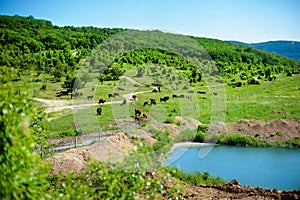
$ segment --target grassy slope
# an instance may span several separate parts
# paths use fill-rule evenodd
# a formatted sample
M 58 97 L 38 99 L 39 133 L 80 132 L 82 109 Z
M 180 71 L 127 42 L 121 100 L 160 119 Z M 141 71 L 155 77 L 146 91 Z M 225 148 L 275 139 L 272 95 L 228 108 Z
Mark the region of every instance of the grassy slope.
M 210 105 L 211 101 L 209 93 L 206 95 L 196 94 L 198 106 L 200 113 L 193 110 L 186 113 L 182 105 L 188 104 L 190 100 L 184 99 L 176 99 L 170 98 L 169 102 L 163 103 L 158 102 L 158 106 L 143 106 L 144 101 L 149 101 L 149 98 L 153 98 L 158 99 L 163 96 L 170 96 L 174 93 L 166 88 L 162 88 L 163 92 L 159 93 L 154 93 L 148 92 L 137 95 L 139 100 L 126 106 L 120 106 L 120 104 L 107 105 L 103 105 L 103 116 L 96 116 L 96 108 L 92 107 L 82 110 L 75 115 L 70 112 L 62 117 L 45 123 L 48 131 L 53 133 L 57 136 L 60 134 L 70 132 L 74 127 L 74 120 L 80 120 L 80 124 L 84 124 L 83 131 L 87 133 L 95 132 L 99 127 L 103 130 L 111 129 L 113 125 L 118 124 L 114 119 L 133 117 L 134 108 L 140 108 L 151 117 L 160 122 L 168 121 L 172 122 L 175 116 L 179 115 L 184 116 L 192 115 L 203 123 L 209 123 L 211 116 L 211 109 Z M 225 86 L 227 100 L 226 105 L 226 115 L 225 122 L 235 122 L 242 119 L 250 119 L 265 120 L 282 118 L 283 119 L 300 119 L 300 113 L 299 101 L 300 95 L 300 78 L 298 74 L 291 77 L 283 75 L 274 82 L 265 81 L 260 85 L 247 85 L 240 87 Z M 110 81 L 96 87 L 96 100 L 103 97 L 109 101 L 121 101 L 123 97 L 111 99 L 106 98 L 108 93 L 111 92 L 114 85 L 118 85 L 118 81 Z M 128 91 L 140 91 L 141 90 L 149 91 L 153 88 L 145 86 L 140 88 L 134 86 L 127 82 L 126 86 L 128 90 L 121 91 L 120 94 L 129 93 Z M 195 92 L 206 88 L 199 84 L 194 87 Z M 271 111 L 282 111 L 281 114 L 275 114 Z M 208 99 L 201 99 L 204 95 Z M 82 97 L 83 102 L 86 97 Z M 121 80 L 121 85 L 124 84 Z

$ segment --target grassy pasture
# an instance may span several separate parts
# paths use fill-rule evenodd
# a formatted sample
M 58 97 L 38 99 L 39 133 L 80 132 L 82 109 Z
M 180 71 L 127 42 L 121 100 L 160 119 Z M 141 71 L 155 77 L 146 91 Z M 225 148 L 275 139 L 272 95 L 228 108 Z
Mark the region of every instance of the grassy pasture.
M 130 118 L 134 118 L 134 109 L 139 108 L 149 116 L 149 123 L 160 122 L 173 122 L 175 116 L 183 116 L 192 117 L 199 120 L 203 123 L 209 123 L 212 116 L 212 110 L 211 106 L 213 97 L 207 87 L 202 83 L 198 83 L 189 88 L 195 92 L 190 94 L 182 90 L 174 90 L 171 88 L 161 87 L 162 92 L 149 92 L 155 88 L 150 84 L 151 80 L 147 81 L 134 77 L 134 80 L 144 85 L 137 85 L 132 83 L 123 77 L 118 81 L 106 81 L 102 84 L 98 84 L 94 93 L 96 98 L 92 101 L 96 103 L 100 97 L 105 99 L 109 102 L 117 100 L 117 104 L 105 104 L 100 106 L 103 108 L 103 116 L 96 116 L 96 106 L 80 110 L 77 114 L 67 112 L 61 117 L 45 123 L 48 131 L 54 135 L 62 135 L 67 132 L 73 133 L 76 126 L 78 130 L 84 129 L 83 133 L 89 133 L 111 129 L 117 125 L 116 120 Z M 244 119 L 250 119 L 265 120 L 282 118 L 283 119 L 300 119 L 300 108 L 299 104 L 300 94 L 300 75 L 294 75 L 290 77 L 282 75 L 274 82 L 266 81 L 262 81 L 260 85 L 245 85 L 233 88 L 232 86 L 224 85 L 225 89 L 226 105 L 224 109 L 226 113 L 225 118 L 225 122 L 234 122 Z M 121 95 L 139 91 L 146 91 L 137 95 L 138 101 L 122 106 L 118 102 L 124 99 Z M 82 89 L 84 94 L 91 95 L 92 93 L 91 89 L 95 85 L 91 83 L 87 83 L 86 88 Z M 149 105 L 143 106 L 144 101 L 149 101 L 150 97 L 156 99 L 158 105 Z M 172 98 L 173 94 L 192 95 L 192 100 L 185 98 Z M 116 92 L 120 93 L 120 97 L 112 98 L 108 98 L 106 94 Z M 75 101 L 87 103 L 86 96 L 80 97 Z M 171 97 L 167 102 L 159 102 L 159 99 L 165 96 Z M 208 94 L 198 94 L 197 91 L 205 90 Z

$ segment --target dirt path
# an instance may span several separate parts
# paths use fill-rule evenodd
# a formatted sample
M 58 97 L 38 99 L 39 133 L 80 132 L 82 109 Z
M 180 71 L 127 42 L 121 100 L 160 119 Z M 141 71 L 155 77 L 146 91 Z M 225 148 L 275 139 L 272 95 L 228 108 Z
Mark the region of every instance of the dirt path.
M 75 104 L 74 101 L 70 100 L 53 100 L 38 98 L 32 98 L 36 101 L 43 103 L 45 106 L 46 107 L 45 110 L 46 113 L 57 112 L 64 110 L 71 109 L 75 109 L 88 107 L 100 105 L 97 103 L 89 103 Z M 147 91 L 143 91 L 130 93 L 122 95 L 127 101 L 128 102 L 132 102 L 132 96 L 138 94 L 149 92 L 151 92 L 151 90 Z M 112 101 L 111 102 L 107 102 L 104 104 L 120 104 L 124 101 Z

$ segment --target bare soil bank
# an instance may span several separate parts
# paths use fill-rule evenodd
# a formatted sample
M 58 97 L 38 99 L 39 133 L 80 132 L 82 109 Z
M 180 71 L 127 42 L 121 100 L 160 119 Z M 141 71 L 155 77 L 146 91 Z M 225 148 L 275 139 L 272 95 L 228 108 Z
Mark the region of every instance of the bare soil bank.
M 300 120 L 274 119 L 276 120 L 271 120 L 264 122 L 256 120 L 242 120 L 235 123 L 229 124 L 224 124 L 222 133 L 225 134 L 230 134 L 239 133 L 252 136 L 257 137 L 257 139 L 264 141 L 270 141 L 274 142 L 285 141 L 293 139 L 296 137 L 300 137 Z

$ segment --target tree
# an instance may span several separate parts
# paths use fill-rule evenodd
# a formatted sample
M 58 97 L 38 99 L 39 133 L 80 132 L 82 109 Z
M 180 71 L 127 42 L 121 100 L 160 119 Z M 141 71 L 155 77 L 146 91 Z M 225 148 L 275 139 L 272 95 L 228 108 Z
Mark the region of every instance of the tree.
M 84 85 L 83 84 L 81 80 L 75 77 L 72 77 L 68 75 L 67 74 L 66 79 L 62 85 L 62 88 L 68 89 L 67 90 L 68 93 L 73 91 L 73 92 L 77 93 L 79 89 L 83 88 Z

